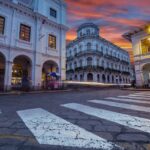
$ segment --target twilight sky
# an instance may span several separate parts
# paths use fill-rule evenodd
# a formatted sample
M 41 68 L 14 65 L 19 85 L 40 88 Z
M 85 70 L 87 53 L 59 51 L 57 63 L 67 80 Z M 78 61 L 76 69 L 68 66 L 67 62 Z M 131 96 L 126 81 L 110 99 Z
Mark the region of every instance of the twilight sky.
M 123 39 L 122 34 L 123 34 L 135 28 L 135 27 L 139 27 L 145 24 L 150 21 L 150 0 L 64 0 L 67 2 L 68 12 L 68 22 L 70 29 L 67 34 L 67 40 L 72 40 L 76 38 L 76 31 L 77 27 L 83 23 L 88 22 L 92 22 L 97 24 L 100 28 L 100 35 L 106 39 L 125 49 L 129 51 L 131 55 L 131 58 L 133 58 L 131 45 L 127 40 Z

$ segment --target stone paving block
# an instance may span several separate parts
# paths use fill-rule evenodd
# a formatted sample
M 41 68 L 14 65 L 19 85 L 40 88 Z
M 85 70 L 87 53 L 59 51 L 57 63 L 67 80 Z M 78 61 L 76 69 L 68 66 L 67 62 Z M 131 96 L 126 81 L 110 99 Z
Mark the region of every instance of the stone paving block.
M 2 145 L 4 146 L 0 146 L 0 150 L 18 150 L 18 146 L 8 145 Z
M 121 134 L 117 136 L 117 140 L 126 141 L 130 141 L 128 142 L 135 141 L 138 142 L 136 141 L 143 142 L 150 142 L 150 140 L 146 135 L 140 134 Z
M 121 132 L 121 128 L 118 126 L 116 126 L 112 125 L 114 126 L 108 125 L 109 126 L 104 125 L 106 126 L 102 125 L 98 125 L 100 126 L 95 126 L 94 130 L 97 131 L 111 132 Z

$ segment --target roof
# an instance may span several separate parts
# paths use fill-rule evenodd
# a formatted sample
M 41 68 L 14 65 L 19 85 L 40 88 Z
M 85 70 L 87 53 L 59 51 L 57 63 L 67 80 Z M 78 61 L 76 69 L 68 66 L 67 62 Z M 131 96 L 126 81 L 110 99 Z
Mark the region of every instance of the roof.
M 146 31 L 149 26 L 149 24 L 143 26 L 142 27 L 138 27 L 122 35 L 124 38 L 131 42 L 132 40 L 132 36 L 138 33 L 145 31 L 146 33 Z
M 85 23 L 79 26 L 79 29 L 78 27 L 77 32 L 84 28 L 88 27 L 92 27 L 97 29 L 98 31 L 99 29 L 99 28 L 96 24 L 92 23 L 88 22 L 90 23 Z

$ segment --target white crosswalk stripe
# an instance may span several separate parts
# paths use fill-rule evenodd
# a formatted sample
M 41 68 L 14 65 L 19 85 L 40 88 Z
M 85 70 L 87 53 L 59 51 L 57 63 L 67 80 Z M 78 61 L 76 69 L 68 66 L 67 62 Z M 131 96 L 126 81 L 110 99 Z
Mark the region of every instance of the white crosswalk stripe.
M 127 109 L 139 111 L 146 112 L 150 112 L 150 107 L 146 107 L 142 106 L 134 105 L 121 103 L 108 101 L 100 100 L 89 100 L 89 102 L 93 103 L 106 105 L 109 106 L 117 107 Z
M 117 96 L 120 98 L 124 98 L 135 99 L 146 100 L 150 100 L 150 98 L 148 98 L 140 96 L 135 97 L 133 96 Z
M 123 98 L 109 97 L 104 99 L 110 100 L 114 100 L 124 102 L 130 102 L 142 104 L 150 104 L 150 101 L 136 100 L 124 98 Z
M 18 114 L 24 122 L 27 127 L 28 127 L 35 137 L 40 144 L 56 145 L 63 146 L 73 147 L 86 148 L 92 148 L 97 149 L 110 150 L 116 147 L 117 148 L 122 149 L 124 149 L 120 147 L 94 134 L 89 132 L 84 129 L 77 126 L 53 114 L 43 109 L 39 108 L 35 109 L 34 109 L 19 111 L 17 112 Z
M 143 95 L 141 96 L 146 95 L 150 96 L 150 92 L 141 92 L 139 93 L 134 93 L 134 95 Z
M 135 129 L 140 130 L 144 132 L 150 133 L 150 120 L 148 119 L 143 118 L 125 114 L 121 113 L 113 112 L 115 111 L 110 111 L 103 109 L 96 108 L 88 106 L 82 104 L 74 103 L 68 103 L 70 104 L 66 104 L 62 105 L 63 107 L 71 109 L 76 111 L 81 112 L 85 114 L 93 116 L 110 121 L 114 122 L 115 123 L 129 127 Z
M 144 97 L 148 97 L 149 99 L 150 95 L 144 95 L 146 94 L 142 95 L 133 94 L 129 94 L 129 96 L 133 96 L 137 97 L 135 96 L 139 97 L 137 96 Z

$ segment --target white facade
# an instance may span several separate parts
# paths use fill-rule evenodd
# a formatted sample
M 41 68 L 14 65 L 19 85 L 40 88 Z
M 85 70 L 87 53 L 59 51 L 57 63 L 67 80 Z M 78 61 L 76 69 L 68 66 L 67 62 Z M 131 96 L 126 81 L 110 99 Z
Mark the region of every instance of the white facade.
M 30 69 L 29 73 L 28 73 L 34 88 L 41 88 L 42 84 L 42 72 L 44 63 L 48 63 L 50 67 L 56 67 L 57 72 L 61 75 L 61 81 L 66 79 L 65 71 L 66 61 L 65 57 L 66 51 L 66 33 L 67 29 L 66 20 L 66 5 L 63 0 L 4 0 L 0 0 L 0 17 L 3 17 L 5 19 L 4 28 L 4 32 L 0 34 L 0 58 L 5 61 L 0 61 L 1 65 L 1 71 L 4 75 L 3 78 L 1 73 L 1 79 L 4 78 L 4 84 L 2 80 L 0 87 L 4 86 L 4 89 L 7 90 L 11 89 L 12 85 L 12 76 L 14 61 L 18 63 L 25 60 L 25 62 L 30 63 Z M 21 24 L 26 25 L 30 27 L 30 41 L 27 41 L 20 39 L 20 28 Z M 56 38 L 56 48 L 49 47 L 48 42 L 49 35 L 54 35 Z M 53 9 L 56 16 L 55 17 L 50 14 L 51 7 Z
M 129 83 L 130 81 L 130 60 L 128 52 L 120 48 L 99 36 L 99 29 L 95 24 L 91 23 L 87 23 L 82 25 L 81 25 L 77 31 L 77 35 L 78 35 L 77 39 L 68 44 L 67 49 L 67 80 L 87 81 L 91 81 L 109 83 Z
M 145 85 L 148 85 L 148 82 L 150 82 L 150 28 L 149 26 L 145 26 L 145 27 L 139 29 L 135 29 L 134 31 L 124 34 L 123 36 L 131 42 L 132 42 L 133 49 L 134 55 L 135 69 L 136 81 L 136 85 L 139 87 L 141 87 Z

